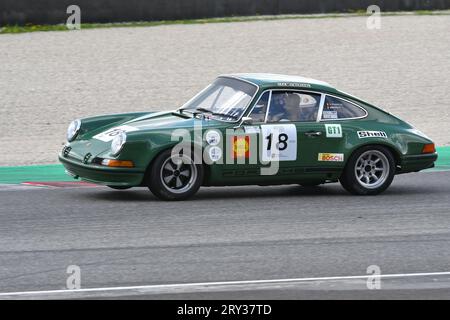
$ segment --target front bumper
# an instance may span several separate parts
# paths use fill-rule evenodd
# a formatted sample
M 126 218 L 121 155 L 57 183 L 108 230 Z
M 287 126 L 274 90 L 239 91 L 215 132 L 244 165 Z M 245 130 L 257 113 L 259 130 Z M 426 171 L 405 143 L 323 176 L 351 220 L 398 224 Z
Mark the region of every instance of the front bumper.
M 421 171 L 422 170 L 432 168 L 435 166 L 434 164 L 438 157 L 437 152 L 432 154 L 409 155 L 407 155 L 402 157 L 400 165 L 401 169 L 398 173 L 404 173 Z
M 105 167 L 93 164 L 85 164 L 81 162 L 67 158 L 60 154 L 59 156 L 59 160 L 64 166 L 68 174 L 75 178 L 79 178 L 85 181 L 94 183 L 96 184 L 112 186 L 130 186 L 128 187 L 139 186 L 142 184 L 144 178 L 145 172 L 134 168 L 117 168 Z

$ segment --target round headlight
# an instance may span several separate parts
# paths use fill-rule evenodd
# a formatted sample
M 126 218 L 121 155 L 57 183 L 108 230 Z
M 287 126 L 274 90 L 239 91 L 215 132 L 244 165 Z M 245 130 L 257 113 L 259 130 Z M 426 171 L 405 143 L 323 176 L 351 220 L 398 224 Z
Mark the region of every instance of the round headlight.
M 124 131 L 120 131 L 113 139 L 111 143 L 111 152 L 113 156 L 115 156 L 119 154 L 123 147 L 126 141 L 126 134 Z
M 68 142 L 70 142 L 74 140 L 78 133 L 80 129 L 81 125 L 81 121 L 77 119 L 71 122 L 67 130 L 67 138 Z

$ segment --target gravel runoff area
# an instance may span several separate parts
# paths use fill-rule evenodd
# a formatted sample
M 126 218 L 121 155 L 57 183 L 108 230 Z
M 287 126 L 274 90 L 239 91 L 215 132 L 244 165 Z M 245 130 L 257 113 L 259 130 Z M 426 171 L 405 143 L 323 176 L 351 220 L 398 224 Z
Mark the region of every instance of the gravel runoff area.
M 0 165 L 17 165 L 55 163 L 69 122 L 75 118 L 101 114 L 148 110 L 168 110 L 179 106 L 215 78 L 218 74 L 240 72 L 265 72 L 301 75 L 322 80 L 382 107 L 412 123 L 436 141 L 438 145 L 450 145 L 450 16 L 412 16 L 382 17 L 381 30 L 367 30 L 365 17 L 305 19 L 127 28 L 96 29 L 66 32 L 43 32 L 0 35 Z

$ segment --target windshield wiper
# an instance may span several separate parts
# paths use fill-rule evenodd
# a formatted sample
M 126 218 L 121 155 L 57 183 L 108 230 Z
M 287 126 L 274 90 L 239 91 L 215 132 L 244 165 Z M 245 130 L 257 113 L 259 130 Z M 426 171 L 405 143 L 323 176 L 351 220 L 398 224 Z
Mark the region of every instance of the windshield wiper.
M 205 112 L 209 113 L 215 116 L 220 116 L 229 118 L 238 119 L 238 117 L 233 115 L 225 114 L 227 113 L 213 112 L 212 110 L 204 108 L 197 108 L 196 111 Z
M 176 110 L 179 112 L 173 111 L 172 114 L 173 115 L 184 118 L 184 119 L 188 119 L 192 117 L 188 116 L 190 115 L 184 114 L 180 111 L 182 110 Z
M 212 115 L 219 116 L 221 116 L 229 118 L 238 119 L 238 117 L 237 116 L 224 113 L 222 113 L 212 112 Z
M 214 112 L 209 109 L 203 108 L 201 107 L 194 110 L 197 111 L 211 113 L 211 114 Z
M 186 114 L 185 113 L 187 112 L 193 115 L 194 117 L 195 115 L 195 113 L 187 109 L 177 109 L 176 112 L 173 113 L 180 112 L 176 114 L 179 116 L 190 117 Z

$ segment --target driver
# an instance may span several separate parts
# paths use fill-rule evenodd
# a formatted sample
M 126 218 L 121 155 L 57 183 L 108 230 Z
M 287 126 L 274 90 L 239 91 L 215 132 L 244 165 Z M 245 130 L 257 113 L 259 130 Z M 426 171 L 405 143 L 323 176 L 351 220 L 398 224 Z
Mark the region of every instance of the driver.
M 286 111 L 287 119 L 291 121 L 299 121 L 300 119 L 300 104 L 301 100 L 299 95 L 295 94 L 291 94 L 289 95 L 288 96 L 287 101 L 285 109 Z
M 273 102 L 277 103 L 276 108 L 275 115 L 270 119 L 274 122 L 281 121 L 300 121 L 300 99 L 299 95 L 295 94 L 288 94 L 286 93 L 281 95 L 276 95 L 282 97 L 283 104 L 281 104 L 276 100 Z

